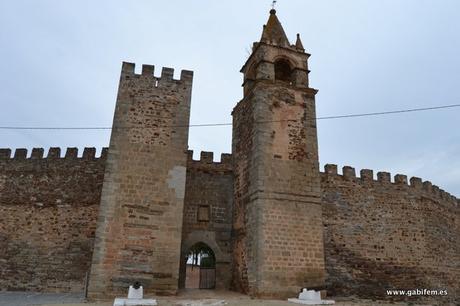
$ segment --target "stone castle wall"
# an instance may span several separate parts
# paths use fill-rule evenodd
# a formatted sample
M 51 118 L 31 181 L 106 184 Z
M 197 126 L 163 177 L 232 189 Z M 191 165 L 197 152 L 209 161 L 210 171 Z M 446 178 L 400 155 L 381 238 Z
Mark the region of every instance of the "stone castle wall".
M 69 148 L 61 158 L 60 148 L 52 148 L 45 157 L 42 149 L 34 149 L 27 157 L 27 150 L 18 148 L 12 157 L 10 149 L 0 149 L 0 290 L 16 290 L 54 292 L 80 292 L 84 290 L 86 274 L 90 269 L 106 159 L 108 150 L 104 148 L 101 157 L 95 157 L 95 148 L 86 148 L 79 158 L 77 149 Z M 187 173 L 184 204 L 183 245 L 182 255 L 188 251 L 188 247 L 199 241 L 207 243 L 214 251 L 217 259 L 217 288 L 229 288 L 231 265 L 231 230 L 233 199 L 233 179 L 231 155 L 222 153 L 221 162 L 213 162 L 213 153 L 202 151 L 200 160 L 193 160 L 190 150 L 187 161 Z M 209 221 L 198 221 L 198 210 L 201 206 L 209 209 Z
M 193 245 L 199 242 L 204 242 L 212 249 L 216 258 L 216 289 L 229 289 L 231 278 L 231 261 L 232 247 L 231 242 L 233 202 L 233 179 L 232 158 L 230 154 L 221 154 L 221 162 L 213 162 L 213 152 L 201 152 L 200 160 L 192 160 L 193 151 L 189 151 L 186 185 L 181 258 L 181 288 L 185 285 L 186 256 Z
M 29 157 L 26 149 L 18 149 L 11 158 L 11 150 L 0 150 L 0 290 L 20 290 L 74 292 L 84 290 L 85 275 L 89 271 L 96 227 L 96 217 L 98 212 L 106 157 L 106 149 L 100 158 L 95 158 L 95 148 L 86 148 L 81 157 L 77 156 L 77 149 L 67 149 L 65 157 L 61 157 L 60 148 L 51 148 L 45 158 L 42 149 L 33 149 Z
M 338 174 L 336 165 L 328 165 L 321 177 L 327 284 L 329 294 L 387 298 L 385 289 L 447 289 L 450 297 L 459 296 L 460 257 L 460 237 L 459 200 L 428 182 L 399 175 L 392 181 L 389 173 L 379 172 L 375 180 L 372 170 L 362 170 L 359 178 L 352 167 L 344 167 L 343 174 Z M 42 149 L 35 149 L 28 155 L 26 150 L 19 149 L 11 156 L 11 150 L 0 149 L 0 290 L 26 290 L 70 292 L 84 290 L 86 271 L 89 271 L 107 151 L 103 150 L 101 157 L 97 158 L 93 148 L 86 148 L 81 157 L 77 157 L 77 149 L 68 149 L 63 155 L 58 148 L 52 148 L 45 157 Z M 213 162 L 212 153 L 203 152 L 199 161 L 193 160 L 189 151 L 185 192 L 182 255 L 189 245 L 199 240 L 205 242 L 216 251 L 222 273 L 216 277 L 221 288 L 227 288 L 230 280 L 231 229 L 233 174 L 230 155 L 222 155 L 221 162 Z M 198 221 L 198 209 L 209 207 L 210 221 Z
M 327 274 L 327 285 L 329 293 L 340 295 L 355 295 L 374 298 L 387 298 L 386 289 L 448 289 L 448 297 L 443 299 L 454 299 L 460 296 L 460 213 L 459 200 L 430 183 L 414 177 L 409 180 L 403 175 L 396 175 L 392 183 L 390 173 L 379 172 L 375 180 L 372 170 L 362 170 L 359 178 L 352 167 L 343 167 L 343 175 L 338 175 L 336 165 L 327 165 L 322 176 L 323 216 Z
M 175 294 L 178 289 L 180 255 L 186 175 L 188 131 L 193 75 L 191 71 L 182 70 L 180 79 L 174 79 L 174 70 L 170 68 L 162 68 L 160 77 L 154 76 L 154 66 L 143 65 L 141 74 L 135 73 L 135 64 L 125 62 L 122 67 L 112 131 L 104 178 L 88 292 L 90 298 L 95 299 L 124 295 L 127 287 L 137 281 L 141 282 L 145 290 L 157 294 Z

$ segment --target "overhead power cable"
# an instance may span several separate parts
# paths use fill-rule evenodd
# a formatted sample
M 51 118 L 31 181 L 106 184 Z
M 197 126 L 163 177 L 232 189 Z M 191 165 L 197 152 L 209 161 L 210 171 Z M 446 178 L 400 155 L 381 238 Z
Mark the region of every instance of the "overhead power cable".
M 443 109 L 460 107 L 460 104 L 453 104 L 451 105 L 447 105 L 432 107 L 419 108 L 399 110 L 389 111 L 342 115 L 328 116 L 316 117 L 315 120 L 326 120 L 350 118 L 362 117 L 377 116 L 405 113 L 436 110 Z M 124 129 L 139 129 L 152 128 L 150 127 L 141 126 L 123 127 L 44 127 L 22 126 L 0 126 L 0 130 L 101 130 Z M 206 123 L 204 124 L 176 125 L 152 126 L 156 128 L 169 127 L 208 127 L 227 126 L 231 126 L 233 123 Z M 294 122 L 298 120 L 286 120 L 262 121 L 255 122 L 260 124 L 278 122 Z
M 319 117 L 315 118 L 318 120 L 337 119 L 345 118 L 362 117 L 373 116 L 386 115 L 402 113 L 416 112 L 423 111 L 436 110 L 450 108 L 460 107 L 460 104 L 454 104 L 452 105 L 447 105 L 434 107 L 418 108 L 413 109 L 397 110 L 393 111 L 377 112 L 370 113 L 354 114 L 345 115 L 331 116 Z

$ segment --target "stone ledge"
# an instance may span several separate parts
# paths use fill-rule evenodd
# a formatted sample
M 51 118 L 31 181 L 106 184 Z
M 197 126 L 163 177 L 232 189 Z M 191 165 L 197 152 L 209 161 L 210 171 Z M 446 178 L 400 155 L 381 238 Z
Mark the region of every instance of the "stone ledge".
M 299 304 L 308 305 L 326 305 L 335 304 L 335 301 L 331 300 L 303 300 L 296 298 L 291 298 L 287 300 L 289 301 L 288 302 Z
M 134 299 L 120 298 L 116 298 L 114 302 L 113 306 L 156 306 L 158 305 L 156 300 L 154 299 Z

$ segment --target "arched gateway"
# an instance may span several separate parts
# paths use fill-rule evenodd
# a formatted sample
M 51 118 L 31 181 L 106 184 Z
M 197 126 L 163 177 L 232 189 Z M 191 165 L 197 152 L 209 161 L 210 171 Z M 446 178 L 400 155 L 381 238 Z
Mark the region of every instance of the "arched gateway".
M 231 277 L 230 256 L 230 252 L 223 252 L 221 248 L 215 240 L 216 233 L 211 231 L 195 231 L 188 235 L 182 243 L 179 279 L 179 288 L 184 289 L 229 289 Z
M 216 259 L 214 251 L 206 244 L 202 242 L 198 242 L 188 249 L 185 256 L 185 260 L 181 261 L 181 264 L 186 264 L 185 275 L 185 289 L 215 289 L 216 285 Z M 180 277 L 184 277 L 181 274 Z

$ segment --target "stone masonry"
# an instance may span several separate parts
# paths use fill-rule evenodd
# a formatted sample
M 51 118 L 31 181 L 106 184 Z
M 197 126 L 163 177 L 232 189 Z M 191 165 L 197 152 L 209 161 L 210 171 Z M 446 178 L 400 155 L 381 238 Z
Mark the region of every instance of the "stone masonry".
M 0 290 L 26 290 L 59 292 L 84 291 L 85 278 L 90 269 L 96 226 L 95 222 L 99 207 L 107 151 L 105 149 L 100 158 L 95 158 L 95 148 L 86 148 L 79 158 L 77 149 L 70 147 L 62 158 L 60 148 L 51 148 L 44 158 L 44 149 L 36 148 L 29 153 L 24 149 L 17 149 L 12 159 L 10 150 L 0 150 Z
M 315 113 L 315 90 L 308 87 L 308 73 L 307 60 L 309 56 L 303 49 L 299 39 L 296 47 L 290 45 L 273 10 L 260 42 L 253 45 L 253 52 L 242 70 L 244 74 L 244 98 L 233 110 L 233 148 L 235 175 L 235 209 L 234 282 L 239 289 L 252 295 L 264 297 L 294 296 L 302 287 L 319 287 L 324 285 L 325 277 L 317 137 Z
M 187 144 L 193 73 L 183 70 L 179 80 L 174 79 L 172 68 L 162 68 L 160 77 L 155 76 L 153 66 L 143 65 L 141 74 L 136 74 L 134 64 L 123 62 L 110 144 L 97 158 L 94 148 L 87 148 L 79 155 L 77 149 L 70 148 L 62 155 L 59 148 L 51 148 L 45 156 L 43 149 L 37 148 L 28 153 L 26 149 L 0 149 L 0 290 L 25 290 L 49 292 L 82 292 L 87 285 L 90 299 L 104 299 L 126 294 L 126 288 L 135 281 L 142 282 L 146 294 L 172 295 L 185 286 L 187 253 L 196 243 L 204 243 L 213 251 L 216 261 L 216 288 L 236 290 L 257 297 L 291 298 L 303 287 L 326 290 L 329 294 L 370 298 L 415 300 L 421 297 L 388 297 L 386 289 L 446 289 L 448 296 L 424 299 L 435 305 L 460 304 L 460 200 L 427 181 L 398 174 L 392 179 L 389 173 L 362 169 L 358 177 L 354 168 L 346 166 L 339 175 L 336 165 L 329 164 L 320 173 L 318 153 L 315 96 L 317 91 L 309 86 L 308 55 L 298 35 L 295 44 L 290 43 L 273 9 L 260 40 L 253 45 L 253 51 L 241 71 L 244 75 L 243 98 L 233 109 L 232 154 L 224 154 L 215 162 L 213 152 L 201 152 L 200 160 L 194 160 Z
M 173 69 L 163 67 L 160 79 L 154 76 L 154 67 L 146 65 L 142 66 L 142 74 L 138 75 L 134 73 L 134 64 L 124 62 L 120 81 L 112 133 L 106 165 L 89 285 L 89 297 L 95 298 L 124 294 L 128 286 L 136 281 L 140 281 L 145 289 L 160 294 L 175 294 L 178 288 L 179 266 L 186 174 L 188 130 L 192 82 L 192 72 L 182 71 L 180 80 L 173 80 Z
M 233 185 L 232 156 L 228 154 L 222 154 L 220 162 L 213 162 L 213 152 L 201 152 L 200 161 L 193 160 L 192 156 L 194 152 L 190 151 L 187 167 L 187 172 L 183 226 L 181 257 L 180 287 L 185 288 L 186 256 L 191 247 L 198 242 L 204 242 L 213 250 L 216 257 L 216 289 L 229 289 L 231 278 L 231 265 L 232 243 L 231 237 L 232 229 Z
M 443 300 L 460 296 L 458 277 L 460 276 L 460 224 L 458 200 L 430 182 L 422 182 L 421 178 L 412 177 L 409 182 L 406 175 L 395 175 L 393 182 L 389 173 L 380 171 L 375 179 L 372 170 L 361 170 L 360 177 L 356 176 L 354 167 L 343 167 L 343 175 L 338 175 L 336 165 L 326 165 L 322 178 L 323 214 L 328 289 L 330 293 L 338 295 L 353 294 L 363 297 L 377 298 L 387 298 L 385 288 L 408 289 L 420 288 L 437 289 L 447 289 L 450 295 Z

